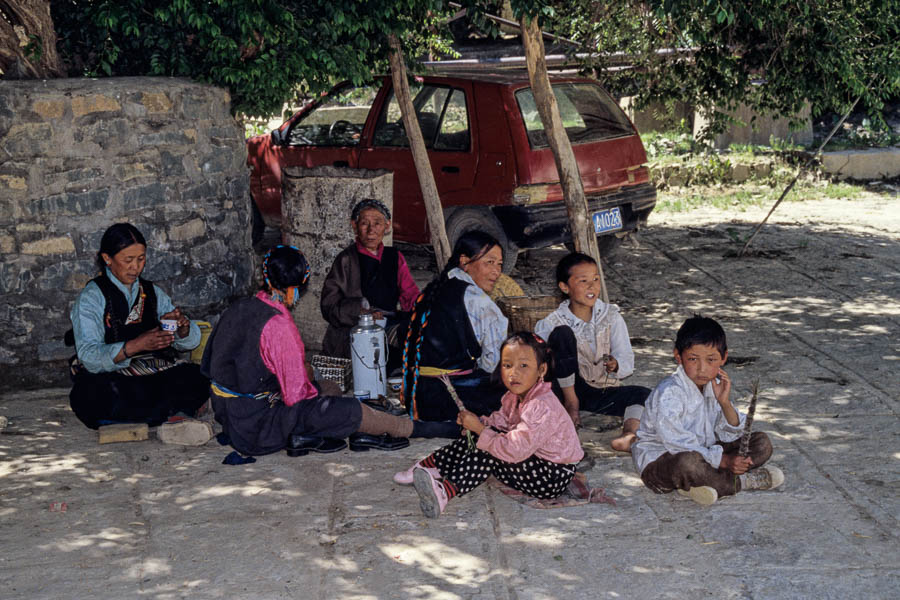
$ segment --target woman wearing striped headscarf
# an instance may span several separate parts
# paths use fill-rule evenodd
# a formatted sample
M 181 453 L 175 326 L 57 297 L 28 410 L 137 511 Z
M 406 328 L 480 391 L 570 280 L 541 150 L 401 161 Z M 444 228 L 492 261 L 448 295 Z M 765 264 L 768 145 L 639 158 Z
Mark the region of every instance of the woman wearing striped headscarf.
M 309 275 L 308 263 L 302 253 L 293 246 L 277 246 L 268 252 L 263 261 L 263 288 L 251 298 L 239 300 L 225 311 L 210 336 L 203 357 L 201 369 L 211 380 L 210 391 L 215 415 L 236 451 L 249 455 L 264 455 L 286 448 L 293 457 L 310 452 L 334 452 L 347 447 L 344 438 L 350 437 L 351 450 L 379 449 L 392 450 L 408 446 L 408 437 L 429 434 L 407 418 L 376 411 L 353 398 L 322 395 L 312 379 L 311 370 L 305 361 L 305 346 L 289 311 L 307 287 Z

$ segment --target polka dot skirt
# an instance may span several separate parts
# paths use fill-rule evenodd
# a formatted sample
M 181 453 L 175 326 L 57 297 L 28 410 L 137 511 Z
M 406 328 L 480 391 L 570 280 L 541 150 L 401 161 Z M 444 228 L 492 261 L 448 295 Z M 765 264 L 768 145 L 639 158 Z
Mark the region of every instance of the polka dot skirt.
M 457 485 L 460 496 L 474 489 L 492 475 L 505 484 L 532 497 L 543 499 L 551 499 L 560 496 L 565 490 L 575 473 L 575 465 L 565 465 L 551 462 L 533 455 L 520 463 L 511 463 L 503 461 L 480 449 L 470 451 L 465 438 L 460 438 L 452 443 L 434 452 L 432 457 L 443 478 Z

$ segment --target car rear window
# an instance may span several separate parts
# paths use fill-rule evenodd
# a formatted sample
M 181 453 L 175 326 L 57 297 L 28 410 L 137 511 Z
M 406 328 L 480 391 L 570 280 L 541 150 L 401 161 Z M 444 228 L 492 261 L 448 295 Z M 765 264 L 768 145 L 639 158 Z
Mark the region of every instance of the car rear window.
M 571 144 L 580 144 L 633 135 L 635 132 L 623 111 L 599 86 L 588 83 L 564 83 L 551 85 L 559 107 L 560 115 Z M 544 148 L 548 146 L 547 136 L 538 113 L 532 90 L 527 88 L 517 91 L 515 95 L 525 126 L 531 148 Z

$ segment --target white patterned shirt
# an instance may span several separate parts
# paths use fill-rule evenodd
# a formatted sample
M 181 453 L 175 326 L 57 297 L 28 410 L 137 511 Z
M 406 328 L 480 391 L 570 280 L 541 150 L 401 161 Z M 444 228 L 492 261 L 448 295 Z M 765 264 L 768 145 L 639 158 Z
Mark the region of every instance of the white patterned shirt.
M 739 425 L 733 426 L 727 422 L 715 396 L 711 382 L 707 383 L 701 392 L 695 383 L 688 378 L 680 364 L 675 373 L 663 379 L 656 387 L 647 399 L 635 442 L 631 449 L 634 464 L 639 473 L 649 464 L 667 452 L 674 454 L 692 451 L 699 452 L 712 467 L 719 468 L 723 450 L 715 441 L 731 442 L 741 437 L 746 416 L 738 411 Z
M 626 324 L 615 304 L 608 304 L 598 299 L 593 308 L 590 322 L 585 322 L 570 311 L 570 300 L 563 301 L 556 310 L 535 325 L 535 333 L 546 341 L 554 328 L 563 325 L 572 329 L 578 344 L 579 354 L 579 372 L 586 381 L 591 374 L 586 372 L 588 362 L 598 362 L 607 350 L 601 348 L 598 353 L 598 338 L 605 338 L 608 330 L 609 347 L 608 351 L 618 362 L 618 370 L 614 373 L 610 373 L 609 377 L 621 380 L 631 375 L 634 369 L 634 356 Z M 572 387 L 575 383 L 575 374 L 557 380 L 561 388 Z M 590 356 L 585 355 L 585 349 L 589 349 Z M 618 383 L 613 379 L 612 384 Z

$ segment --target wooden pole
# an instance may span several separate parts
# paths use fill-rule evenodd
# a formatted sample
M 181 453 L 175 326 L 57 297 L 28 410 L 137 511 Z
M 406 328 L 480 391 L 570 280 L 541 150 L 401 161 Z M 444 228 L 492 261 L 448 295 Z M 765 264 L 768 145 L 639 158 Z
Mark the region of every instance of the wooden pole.
M 409 140 L 413 158 L 425 205 L 432 245 L 435 251 L 438 270 L 442 270 L 450 258 L 451 250 L 447 236 L 441 203 L 423 136 L 416 117 L 409 89 L 405 63 L 401 46 L 399 40 L 395 34 L 388 35 L 391 51 L 389 56 L 394 92 L 401 110 L 402 120 Z
M 529 78 L 537 109 L 547 135 L 548 141 L 556 163 L 568 216 L 572 237 L 576 250 L 592 257 L 596 260 L 600 275 L 602 300 L 608 304 L 609 300 L 595 233 L 593 229 L 582 182 L 575 156 L 561 119 L 557 103 L 550 84 L 545 58 L 545 50 L 541 32 L 537 18 L 530 19 L 524 15 L 520 21 L 524 49 Z

